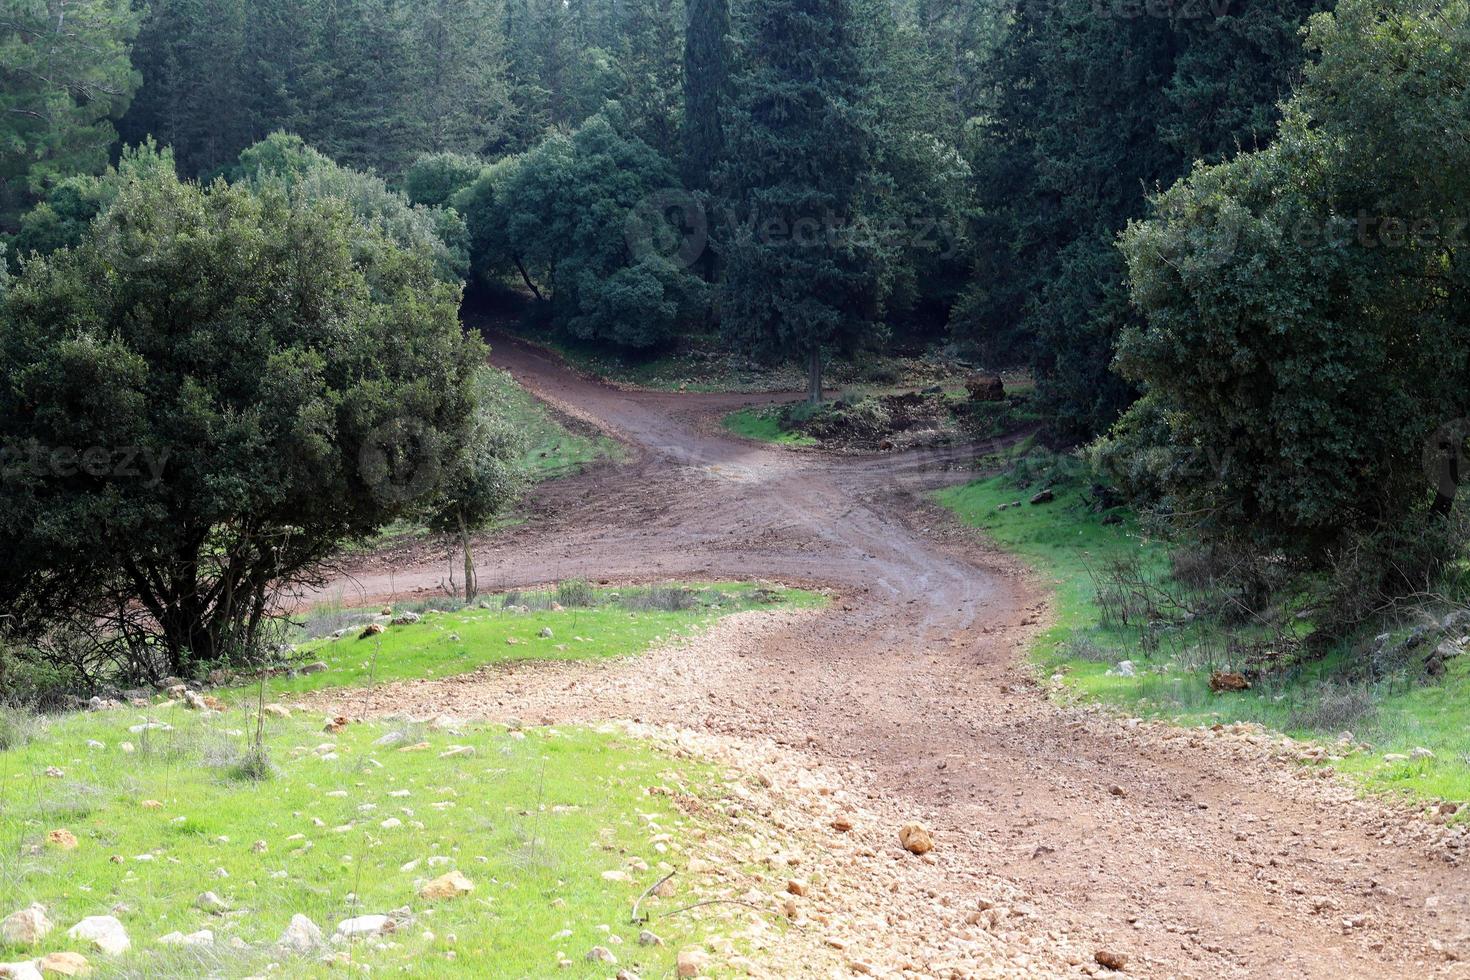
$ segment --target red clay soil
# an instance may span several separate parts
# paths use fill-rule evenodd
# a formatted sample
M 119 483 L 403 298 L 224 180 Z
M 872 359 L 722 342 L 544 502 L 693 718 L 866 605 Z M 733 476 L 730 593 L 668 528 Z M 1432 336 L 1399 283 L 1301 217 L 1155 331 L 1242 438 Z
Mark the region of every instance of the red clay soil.
M 730 640 L 726 649 L 692 664 L 645 658 L 613 665 L 489 671 L 461 681 L 399 686 L 368 701 L 370 708 L 579 721 L 631 719 L 789 746 L 826 765 L 858 774 L 876 806 L 926 820 L 942 843 L 942 885 L 960 903 L 988 882 L 1003 880 L 1030 895 L 1051 928 L 1127 953 L 1130 976 L 1374 977 L 1470 976 L 1455 954 L 1470 956 L 1469 876 L 1458 864 L 1462 838 L 1383 807 L 1279 758 L 1259 739 L 1162 730 L 1056 706 L 1029 677 L 1021 650 L 1047 613 L 1045 597 L 1023 569 L 922 501 L 920 491 L 962 478 L 952 452 L 859 458 L 784 452 L 723 435 L 713 420 L 753 397 L 629 392 L 580 376 L 547 354 L 506 337 L 494 337 L 495 361 L 557 410 L 605 430 L 628 446 L 629 458 L 541 488 L 529 525 L 482 541 L 477 554 L 483 588 L 526 586 L 575 577 L 613 581 L 756 578 L 831 588 L 840 594 L 828 610 Z M 449 564 L 402 556 L 366 562 L 338 592 L 371 601 L 436 592 Z

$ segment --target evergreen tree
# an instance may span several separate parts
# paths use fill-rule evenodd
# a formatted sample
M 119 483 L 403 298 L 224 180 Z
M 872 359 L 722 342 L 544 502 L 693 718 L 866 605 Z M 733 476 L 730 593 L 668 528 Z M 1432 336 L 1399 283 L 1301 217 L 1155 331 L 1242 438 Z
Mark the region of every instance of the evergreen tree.
M 977 341 L 997 358 L 1031 359 L 1057 435 L 1080 439 L 1104 429 L 1133 398 L 1134 390 L 1108 370 L 1119 331 L 1134 321 L 1115 239 L 1129 219 L 1143 214 L 1148 189 L 1181 176 L 1194 158 L 1217 160 L 1237 147 L 1259 145 L 1270 138 L 1278 103 L 1304 57 L 1295 41 L 1301 25 L 1319 0 L 1234 0 L 1223 9 L 1190 4 L 1111 17 L 1089 0 L 1061 0 L 1054 4 L 1020 4 L 994 68 L 996 106 L 975 157 L 976 185 L 984 215 L 975 236 L 981 246 L 971 287 L 953 317 L 955 332 Z
M 730 22 L 728 0 L 686 0 L 687 20 L 684 49 L 682 146 L 683 150 L 682 171 L 686 186 L 696 190 L 709 190 L 712 175 L 722 160 L 724 146 L 723 122 L 729 84 L 729 44 Z
M 503 141 L 510 106 L 501 23 L 504 15 L 498 0 L 428 0 L 419 5 L 409 41 L 411 76 L 406 109 L 413 133 L 408 141 L 421 152 L 479 153 Z
M 150 5 L 134 48 L 134 61 L 145 82 L 119 129 L 124 143 L 140 143 L 150 137 L 172 148 L 180 171 L 187 174 L 208 174 L 231 162 L 253 139 L 253 117 L 244 69 L 247 4 L 242 0 L 156 0 Z
M 820 402 L 823 355 L 832 348 L 851 349 L 873 337 L 884 296 L 884 278 L 878 253 L 859 210 L 861 193 L 873 165 L 877 132 L 870 101 L 873 86 L 851 0 L 769 0 L 744 10 L 743 60 L 732 108 L 729 151 L 723 177 L 730 194 L 727 211 L 735 223 L 723 247 L 726 272 L 721 304 L 722 326 L 739 348 L 766 359 L 795 358 L 808 365 L 809 399 Z
M 112 120 L 125 112 L 140 81 L 129 60 L 129 43 L 136 34 L 140 18 L 127 0 L 0 0 L 0 228 L 12 226 L 19 213 L 50 181 L 75 174 L 100 172 L 107 165 L 109 149 L 116 136 Z

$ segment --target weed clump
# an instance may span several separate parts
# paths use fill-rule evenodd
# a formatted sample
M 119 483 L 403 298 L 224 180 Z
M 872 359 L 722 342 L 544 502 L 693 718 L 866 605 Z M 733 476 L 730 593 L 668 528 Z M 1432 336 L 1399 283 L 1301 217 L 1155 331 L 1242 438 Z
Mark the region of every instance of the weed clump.
M 22 747 L 27 744 L 35 737 L 39 724 L 37 718 L 31 713 L 19 708 L 0 706 L 0 752 Z
M 617 600 L 620 607 L 629 611 L 640 612 L 654 611 L 673 612 L 688 611 L 699 607 L 699 594 L 696 590 L 674 586 L 656 586 L 622 593 Z
M 567 608 L 589 608 L 595 606 L 597 601 L 596 592 L 588 581 L 581 579 L 574 579 L 558 583 L 557 591 L 557 602 Z

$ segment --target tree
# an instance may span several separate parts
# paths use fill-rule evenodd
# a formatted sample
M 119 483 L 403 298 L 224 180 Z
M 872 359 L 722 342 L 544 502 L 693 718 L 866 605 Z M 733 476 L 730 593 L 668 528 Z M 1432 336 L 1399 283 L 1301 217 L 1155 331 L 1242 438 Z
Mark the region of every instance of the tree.
M 687 20 L 685 39 L 683 74 L 682 172 L 686 186 L 693 190 L 708 190 L 714 173 L 721 163 L 724 149 L 723 120 L 729 85 L 729 45 L 730 23 L 728 0 L 686 0 Z
M 510 408 L 506 395 L 508 380 L 501 380 L 494 368 L 481 368 L 475 380 L 476 409 L 469 435 L 461 452 L 451 463 L 438 494 L 429 504 L 424 517 L 425 523 L 430 530 L 453 536 L 458 542 L 463 562 L 465 602 L 471 602 L 477 596 L 478 586 L 472 547 L 472 532 L 484 527 L 506 510 L 524 490 L 525 476 L 519 465 L 525 446 L 524 438 L 506 422 Z
M 411 128 L 410 144 L 422 151 L 478 153 L 505 140 L 511 108 L 501 25 L 504 16 L 500 0 L 423 0 L 416 4 L 407 45 L 410 70 L 405 104 L 398 109 Z
M 35 633 L 61 621 L 91 632 L 135 674 L 191 676 L 206 665 L 253 653 L 277 588 L 300 581 L 347 540 L 364 538 L 394 519 L 415 513 L 439 492 L 443 474 L 467 444 L 474 406 L 470 381 L 484 351 L 457 323 L 459 288 L 438 279 L 428 258 L 363 225 L 337 200 L 294 201 L 279 189 L 183 183 L 169 173 L 127 182 L 78 247 L 26 261 L 0 308 L 0 350 L 9 368 L 0 396 L 0 443 L 10 449 L 0 478 L 0 532 L 13 549 L 0 574 L 0 595 L 13 630 Z
M 75 247 L 85 239 L 92 221 L 112 204 L 121 189 L 131 183 L 159 178 L 163 175 L 176 173 L 173 153 L 150 142 L 140 146 L 123 148 L 116 168 L 110 167 L 100 175 L 79 175 L 62 180 L 50 189 L 45 199 L 24 215 L 12 243 L 17 261 L 34 253 L 48 254 L 62 248 Z
M 360 223 L 390 237 L 402 248 L 410 249 L 431 260 L 439 276 L 447 282 L 458 283 L 469 274 L 468 234 L 462 218 L 450 208 L 414 206 L 401 194 L 389 188 L 383 178 L 342 167 L 293 134 L 276 133 L 242 152 L 234 177 L 258 189 L 276 186 L 302 202 L 335 199 L 345 202 Z
M 874 336 L 887 285 L 879 248 L 864 228 L 865 217 L 859 210 L 861 191 L 872 170 L 877 128 L 870 100 L 872 80 L 863 59 L 861 29 L 849 0 L 773 0 L 745 8 L 742 36 L 742 68 L 736 80 L 724 181 L 729 197 L 727 211 L 736 224 L 721 248 L 726 263 L 721 298 L 722 325 L 732 343 L 760 358 L 797 358 L 808 367 L 810 400 L 820 402 L 823 352 L 834 347 L 850 349 Z
M 108 151 L 116 135 L 111 121 L 125 112 L 140 80 L 130 64 L 128 43 L 137 33 L 139 17 L 127 0 L 0 0 L 0 229 L 9 228 L 27 204 L 53 180 L 77 174 L 100 172 L 108 161 Z
M 972 286 L 951 319 L 955 333 L 977 342 L 992 359 L 1032 362 L 1055 436 L 1082 440 L 1106 428 L 1137 394 L 1130 384 L 1108 370 L 1119 332 L 1137 321 L 1128 301 L 1126 271 L 1114 241 L 1129 219 L 1144 214 L 1148 189 L 1178 179 L 1195 159 L 1218 161 L 1238 148 L 1264 145 L 1271 137 L 1278 106 L 1303 60 L 1296 37 L 1318 0 L 1240 0 L 1223 7 L 1186 3 L 1138 8 L 1064 0 L 1053 4 L 1020 4 L 993 67 L 994 111 L 979 130 L 973 163 L 982 218 L 974 230 L 978 251 Z
M 570 135 L 553 135 L 523 156 L 494 166 L 454 202 L 469 221 L 477 274 L 492 274 L 514 266 L 537 296 L 544 296 L 553 325 L 579 338 L 600 340 L 631 348 L 651 348 L 668 341 L 682 324 L 698 316 L 704 300 L 703 284 L 659 246 L 662 236 L 672 233 L 657 202 L 678 185 L 670 164 L 635 136 L 621 133 L 607 116 L 598 115 Z
M 479 157 L 447 152 L 422 155 L 407 171 L 402 190 L 412 204 L 430 207 L 447 207 L 455 196 L 475 182 L 486 167 L 486 162 Z
M 1454 422 L 1470 413 L 1470 299 L 1463 204 L 1470 190 L 1470 23 L 1465 0 L 1344 0 L 1333 14 L 1314 17 L 1308 39 L 1316 55 L 1271 147 L 1196 170 L 1156 199 L 1153 217 L 1131 225 L 1124 240 L 1134 300 L 1146 319 L 1123 333 L 1118 364 L 1127 377 L 1148 389 L 1148 398 L 1100 453 L 1131 468 L 1204 535 L 1249 534 L 1320 562 L 1351 537 L 1424 526 L 1426 515 L 1450 509 L 1460 477 L 1452 463 L 1463 456 L 1466 431 Z
M 232 162 L 256 137 L 254 108 L 247 73 L 246 27 L 253 8 L 243 0 L 151 0 L 146 9 L 133 51 L 133 60 L 144 82 L 119 128 L 124 143 L 140 144 L 151 138 L 173 148 L 181 172 L 192 175 L 212 173 Z

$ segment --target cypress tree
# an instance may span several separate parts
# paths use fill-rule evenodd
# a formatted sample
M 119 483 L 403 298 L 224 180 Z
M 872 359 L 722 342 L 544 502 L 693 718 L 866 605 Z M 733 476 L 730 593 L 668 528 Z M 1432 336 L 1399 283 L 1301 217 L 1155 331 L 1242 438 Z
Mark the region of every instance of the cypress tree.
M 764 359 L 795 358 L 807 365 L 810 401 L 821 401 L 822 356 L 833 348 L 851 350 L 872 337 L 884 294 L 880 253 L 857 205 L 873 164 L 876 127 L 872 115 L 871 80 L 851 0 L 769 0 L 745 10 L 744 59 L 732 108 L 730 147 L 722 178 L 731 193 L 726 211 L 735 224 L 722 251 L 727 263 L 721 310 L 725 332 L 738 347 Z
M 689 189 L 709 190 L 712 175 L 721 161 L 724 147 L 723 123 L 724 105 L 728 95 L 729 69 L 728 39 L 730 28 L 728 0 L 686 0 L 688 13 L 684 51 L 684 113 L 682 131 L 684 180 Z

